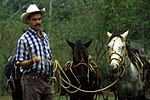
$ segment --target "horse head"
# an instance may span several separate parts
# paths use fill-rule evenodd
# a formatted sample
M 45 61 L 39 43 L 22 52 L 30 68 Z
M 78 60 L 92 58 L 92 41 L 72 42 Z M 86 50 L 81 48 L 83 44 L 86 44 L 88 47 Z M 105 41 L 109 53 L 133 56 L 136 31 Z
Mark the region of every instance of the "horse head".
M 144 79 L 145 77 L 143 69 L 144 68 L 143 65 L 144 64 L 137 51 L 135 51 L 131 44 L 126 43 L 126 39 L 128 35 L 128 31 L 127 31 L 122 34 L 118 35 L 110 34 L 112 33 L 107 32 L 108 38 L 109 36 L 108 49 L 108 53 L 109 65 L 111 81 L 115 81 L 114 80 L 119 78 L 119 79 L 115 85 L 115 91 L 117 91 L 118 100 L 139 100 L 146 100 L 144 95 L 145 91 L 145 81 Z
M 80 81 L 87 79 L 88 65 L 89 64 L 88 59 L 89 54 L 88 53 L 87 49 L 91 43 L 93 41 L 91 40 L 86 43 L 83 43 L 79 40 L 74 43 L 69 41 L 68 39 L 67 41 L 68 45 L 70 46 L 72 50 L 73 60 L 73 68 L 72 68 L 75 74 Z
M 126 46 L 126 45 L 125 41 L 128 34 L 128 31 L 124 32 L 123 34 L 119 35 L 115 35 L 109 32 L 107 32 L 107 36 L 109 37 L 108 49 L 109 63 L 110 61 L 109 67 L 113 73 L 115 73 L 119 72 L 120 69 L 121 71 L 122 66 L 124 63 L 124 59 L 127 53 Z

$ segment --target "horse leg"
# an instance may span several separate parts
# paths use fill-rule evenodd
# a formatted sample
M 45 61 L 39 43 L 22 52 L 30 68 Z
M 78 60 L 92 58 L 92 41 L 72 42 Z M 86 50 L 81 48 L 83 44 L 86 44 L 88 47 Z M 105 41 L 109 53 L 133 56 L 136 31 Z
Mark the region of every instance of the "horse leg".
M 60 95 L 58 95 L 58 100 L 62 100 L 60 99 L 65 98 L 63 97 L 65 96 L 66 100 L 68 100 L 68 96 L 66 95 L 61 96 L 63 95 L 58 94 Z
M 136 100 L 150 100 L 150 99 L 148 99 L 144 96 L 146 95 L 142 95 L 138 97 L 137 96 Z
M 79 94 L 70 94 L 70 100 L 82 100 L 79 98 Z
M 100 93 L 102 96 L 103 100 L 108 100 L 109 94 L 111 93 L 106 92 L 105 94 L 103 91 Z
M 18 80 L 14 80 L 14 81 L 16 88 L 14 92 L 13 91 L 12 96 L 13 100 L 23 100 L 22 92 L 21 81 L 22 80 L 16 79 Z
M 66 97 L 66 100 L 69 100 L 68 98 L 68 95 L 65 96 Z M 72 100 L 70 99 L 70 100 Z
M 122 96 L 116 91 L 116 92 L 118 99 L 119 100 L 131 100 L 128 98 L 124 98 L 126 97 Z M 130 99 L 133 100 L 135 99 Z M 117 100 L 117 98 L 115 99 Z
M 81 95 L 81 99 L 79 100 L 94 100 L 94 94 L 92 93 L 84 93 Z
M 118 94 L 117 91 L 114 91 L 114 98 L 115 96 L 114 100 L 117 100 L 118 97 L 118 100 L 119 100 Z

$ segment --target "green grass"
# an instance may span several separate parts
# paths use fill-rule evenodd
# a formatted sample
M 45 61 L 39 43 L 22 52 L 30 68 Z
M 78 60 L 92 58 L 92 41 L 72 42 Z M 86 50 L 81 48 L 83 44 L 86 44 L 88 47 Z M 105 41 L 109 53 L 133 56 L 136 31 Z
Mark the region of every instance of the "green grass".
M 11 100 L 13 99 L 9 96 L 0 96 L 0 100 Z

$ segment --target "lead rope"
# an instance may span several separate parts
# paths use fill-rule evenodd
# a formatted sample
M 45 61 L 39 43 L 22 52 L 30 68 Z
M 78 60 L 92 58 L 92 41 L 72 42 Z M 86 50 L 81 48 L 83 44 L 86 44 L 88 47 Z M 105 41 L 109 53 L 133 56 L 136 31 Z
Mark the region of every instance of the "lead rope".
M 69 68 L 72 74 L 78 83 L 79 85 L 80 83 L 80 82 L 73 72 L 71 67 L 73 64 L 73 62 L 70 62 L 70 64 Z
M 111 87 L 112 86 L 118 81 L 118 79 L 115 80 L 114 82 L 111 83 L 111 84 L 105 87 L 100 89 L 98 89 L 94 91 L 84 90 L 83 89 L 80 89 L 81 85 L 79 87 L 77 87 L 72 84 L 71 83 L 67 76 L 65 73 L 62 69 L 62 68 L 57 60 L 54 61 L 54 63 L 56 63 L 56 64 L 58 67 L 62 72 L 65 76 L 67 78 L 68 81 L 66 81 L 65 79 L 61 77 L 60 71 L 57 72 L 59 73 L 60 83 L 61 85 L 65 90 L 67 90 L 68 92 L 73 93 L 77 92 L 77 91 L 81 91 L 81 92 L 87 92 L 87 93 L 97 93 L 97 92 L 100 92 L 105 90 Z M 76 89 L 75 91 L 70 91 L 67 88 L 70 87 L 70 86 Z M 66 88 L 66 86 L 65 86 L 61 83 L 62 80 L 64 83 L 68 84 L 68 87 Z M 69 81 L 69 82 L 68 82 Z

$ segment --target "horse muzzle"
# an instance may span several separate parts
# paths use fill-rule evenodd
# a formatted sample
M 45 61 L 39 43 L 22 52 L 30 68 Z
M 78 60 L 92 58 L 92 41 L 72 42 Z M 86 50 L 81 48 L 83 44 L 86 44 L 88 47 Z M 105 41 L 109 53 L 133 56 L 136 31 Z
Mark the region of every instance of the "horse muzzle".
M 117 73 L 119 70 L 119 65 L 117 64 L 113 65 L 109 65 L 109 68 L 112 73 Z

